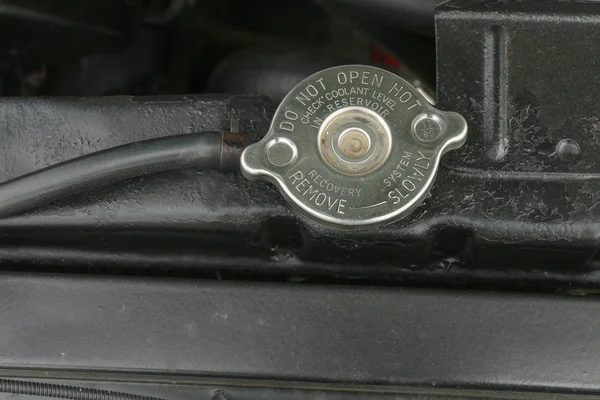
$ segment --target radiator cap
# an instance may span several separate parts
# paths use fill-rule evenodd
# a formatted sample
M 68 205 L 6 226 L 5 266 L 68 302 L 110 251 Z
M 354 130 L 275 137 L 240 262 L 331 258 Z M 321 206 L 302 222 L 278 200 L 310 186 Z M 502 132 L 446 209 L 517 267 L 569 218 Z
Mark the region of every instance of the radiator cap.
M 314 74 L 296 86 L 284 99 L 275 113 L 269 132 L 261 141 L 245 148 L 241 160 L 242 173 L 249 179 L 270 181 L 276 185 L 290 204 L 300 213 L 314 221 L 332 228 L 366 227 L 389 223 L 407 215 L 425 199 L 429 192 L 438 169 L 440 157 L 446 152 L 460 147 L 467 138 L 467 123 L 460 114 L 437 110 L 411 85 L 392 73 L 372 66 L 350 65 L 331 68 Z

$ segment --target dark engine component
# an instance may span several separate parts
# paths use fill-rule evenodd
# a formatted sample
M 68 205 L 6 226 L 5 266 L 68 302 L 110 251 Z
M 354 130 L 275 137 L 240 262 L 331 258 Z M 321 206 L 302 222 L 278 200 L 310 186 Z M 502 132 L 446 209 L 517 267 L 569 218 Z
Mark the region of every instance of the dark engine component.
M 549 206 L 548 213 L 563 216 L 568 213 L 596 215 L 589 207 L 574 208 L 575 194 L 598 178 L 600 170 L 600 112 L 598 106 L 600 87 L 597 58 L 591 55 L 600 52 L 600 25 L 596 23 L 600 12 L 596 3 L 539 0 L 523 2 L 490 1 L 482 2 L 453 1 L 442 5 L 437 12 L 438 100 L 440 105 L 467 115 L 471 134 L 463 152 L 449 157 L 448 168 L 494 179 L 494 183 L 527 180 L 531 182 L 561 181 L 574 190 L 570 193 L 556 191 L 555 198 L 565 201 L 562 207 Z M 546 214 L 543 205 L 539 215 L 543 220 Z
M 217 65 L 208 83 L 208 91 L 215 93 L 261 94 L 269 97 L 273 102 L 278 103 L 299 83 L 310 75 L 324 69 L 344 64 L 344 60 L 326 53 L 307 49 L 294 51 L 279 49 L 250 47 L 231 54 Z
M 432 17 L 435 7 L 441 0 L 318 0 L 319 4 L 333 13 L 340 13 L 344 15 L 376 25 L 381 25 L 398 28 L 399 27 L 404 30 L 417 32 L 426 35 L 433 36 L 434 30 L 434 21 Z
M 141 0 L 87 0 L 84 5 L 78 0 L 45 1 L 25 0 L 1 0 L 0 5 L 0 60 L 4 63 L 24 65 L 56 61 L 85 54 L 114 50 L 124 45 L 135 17 L 141 11 Z

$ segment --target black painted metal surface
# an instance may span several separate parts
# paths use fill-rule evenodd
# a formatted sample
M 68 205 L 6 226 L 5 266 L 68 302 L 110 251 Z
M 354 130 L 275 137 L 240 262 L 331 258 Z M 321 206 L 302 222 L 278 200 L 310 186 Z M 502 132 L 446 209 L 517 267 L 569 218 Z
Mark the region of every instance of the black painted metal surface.
M 510 2 L 500 0 L 484 1 L 454 0 L 439 7 L 436 22 L 437 26 L 439 105 L 457 110 L 467 117 L 471 132 L 471 139 L 461 155 L 454 155 L 448 165 L 461 171 L 479 171 L 495 178 L 506 177 L 521 178 L 524 174 L 531 180 L 562 179 L 566 181 L 598 178 L 600 164 L 596 156 L 600 148 L 600 114 L 597 107 L 600 81 L 596 54 L 600 51 L 600 10 L 596 2 L 545 0 Z
M 348 279 L 365 278 L 390 283 L 401 281 L 437 282 L 446 285 L 481 283 L 503 286 L 569 287 L 592 286 L 598 282 L 596 254 L 598 234 L 593 181 L 569 178 L 537 180 L 524 174 L 522 179 L 487 179 L 476 173 L 459 173 L 445 168 L 440 172 L 430 198 L 407 219 L 388 227 L 344 234 L 319 228 L 297 219 L 271 185 L 247 182 L 241 175 L 190 171 L 148 176 L 108 188 L 65 199 L 36 212 L 1 220 L 0 268 L 103 272 L 128 272 L 210 276 L 220 273 L 319 276 Z M 1 99 L 2 117 L 0 179 L 7 179 L 66 159 L 132 141 L 197 131 L 229 129 L 233 118 L 239 120 L 241 128 L 254 140 L 267 130 L 272 110 L 271 104 L 261 97 L 189 97 L 164 98 L 30 99 Z M 477 139 L 477 130 L 468 140 Z
M 320 387 L 371 385 L 382 387 L 415 387 L 580 393 L 599 392 L 600 372 L 597 367 L 599 314 L 597 299 L 534 295 L 288 284 L 246 283 L 69 276 L 9 275 L 0 276 L 0 365 L 5 376 L 13 368 L 27 367 L 30 373 L 47 371 L 46 377 L 57 376 L 56 371 L 70 369 L 72 379 L 88 371 L 169 374 L 174 382 L 204 378 L 255 379 L 304 384 L 321 382 Z

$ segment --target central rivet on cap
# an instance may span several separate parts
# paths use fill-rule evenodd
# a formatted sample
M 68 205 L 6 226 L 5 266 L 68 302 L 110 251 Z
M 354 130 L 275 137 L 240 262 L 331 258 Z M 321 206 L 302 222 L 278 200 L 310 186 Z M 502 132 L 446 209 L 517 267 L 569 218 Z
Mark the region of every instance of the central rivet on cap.
M 369 150 L 371 146 L 371 140 L 368 134 L 364 130 L 357 128 L 350 128 L 343 132 L 338 139 L 338 147 L 343 154 L 349 158 L 359 158 L 365 155 Z

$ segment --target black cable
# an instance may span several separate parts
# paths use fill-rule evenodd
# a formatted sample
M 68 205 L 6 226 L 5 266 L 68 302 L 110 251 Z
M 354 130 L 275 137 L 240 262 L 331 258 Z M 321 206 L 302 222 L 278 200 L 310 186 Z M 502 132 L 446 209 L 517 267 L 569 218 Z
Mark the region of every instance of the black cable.
M 109 149 L 74 159 L 10 180 L 0 185 L 0 217 L 7 217 L 23 211 L 30 210 L 67 195 L 112 184 L 116 182 L 143 175 L 182 168 L 218 169 L 221 156 L 221 132 L 203 132 L 201 133 L 172 136 L 133 143 Z
M 33 382 L 5 379 L 0 378 L 0 392 L 4 393 L 34 396 L 48 397 L 61 399 L 80 400 L 162 400 L 159 398 L 134 394 L 91 388 L 53 384 L 42 382 Z

